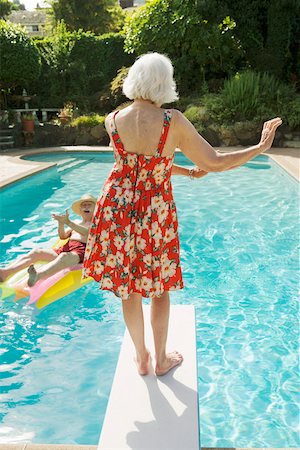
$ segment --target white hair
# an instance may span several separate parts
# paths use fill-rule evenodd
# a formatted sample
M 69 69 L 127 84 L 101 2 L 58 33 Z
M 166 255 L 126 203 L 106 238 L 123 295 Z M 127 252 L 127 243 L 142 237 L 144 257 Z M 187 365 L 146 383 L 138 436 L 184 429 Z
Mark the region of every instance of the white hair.
M 128 74 L 123 83 L 123 92 L 128 99 L 141 99 L 150 100 L 159 105 L 166 103 L 170 103 L 178 99 L 178 95 L 176 91 L 176 84 L 173 77 L 173 67 L 170 59 L 166 56 L 155 52 L 141 55 L 130 68 Z

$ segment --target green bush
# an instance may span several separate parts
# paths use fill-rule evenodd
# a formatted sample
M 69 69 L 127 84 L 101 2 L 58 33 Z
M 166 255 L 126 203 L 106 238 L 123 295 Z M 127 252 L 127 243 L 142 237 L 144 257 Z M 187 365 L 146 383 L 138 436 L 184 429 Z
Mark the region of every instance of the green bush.
M 91 128 L 100 124 L 104 125 L 105 120 L 105 116 L 101 116 L 97 114 L 93 114 L 89 115 L 84 115 L 80 116 L 73 120 L 70 124 L 72 127 L 81 128 Z
M 37 48 L 21 27 L 6 21 L 0 19 L 0 40 L 1 58 L 0 73 L 1 87 L 13 87 L 18 86 L 27 87 L 29 83 L 39 77 L 41 65 L 40 58 Z
M 242 54 L 239 43 L 234 36 L 235 22 L 229 17 L 224 17 L 218 21 L 213 18 L 207 20 L 197 2 L 183 2 L 179 0 L 152 0 L 127 18 L 125 24 L 125 50 L 130 53 L 134 51 L 139 54 L 154 51 L 167 54 L 175 65 L 175 77 L 179 85 L 180 92 L 189 93 L 194 90 L 199 90 L 207 79 L 234 73 L 236 69 L 236 64 Z
M 126 101 L 126 97 L 123 93 L 122 89 L 124 80 L 128 73 L 129 69 L 130 68 L 122 66 L 118 71 L 116 76 L 112 81 L 110 84 L 110 92 L 113 99 L 114 104 L 117 105 L 125 101 Z
M 251 71 L 247 71 L 237 75 L 229 80 L 225 81 L 223 89 L 221 92 L 224 106 L 232 112 L 232 118 L 238 118 L 242 120 L 246 120 L 255 117 L 260 119 L 265 117 L 266 114 L 272 113 L 276 115 L 280 115 L 280 111 L 282 107 L 286 102 L 291 100 L 295 94 L 294 89 L 290 86 L 284 84 L 273 76 L 266 73 L 256 73 Z
M 192 122 L 195 127 L 199 133 L 202 133 L 204 129 L 204 125 L 209 122 L 209 114 L 207 113 L 207 109 L 203 106 L 189 106 L 185 112 L 184 113 L 185 117 L 191 122 Z
M 100 36 L 96 36 L 92 33 L 80 31 L 76 32 L 67 31 L 65 24 L 61 22 L 54 31 L 53 36 L 37 41 L 37 45 L 42 57 L 42 74 L 38 82 L 32 85 L 31 92 L 39 92 L 39 106 L 47 104 L 48 107 L 58 107 L 69 100 L 75 103 L 82 111 L 95 110 L 95 94 L 101 92 L 111 81 L 116 75 L 119 68 L 125 65 L 129 65 L 133 62 L 134 56 L 126 54 L 123 49 L 124 39 L 120 34 L 112 33 Z
M 299 108 L 295 97 L 296 93 L 292 86 L 284 84 L 272 75 L 247 71 L 233 77 L 225 82 L 220 94 L 209 94 L 202 97 L 202 103 L 206 108 L 211 120 L 216 123 L 221 124 L 232 124 L 238 121 L 252 121 L 261 122 L 277 116 L 283 117 L 286 123 L 293 127 L 299 125 Z
M 41 57 L 41 61 L 42 65 L 40 78 L 30 86 L 30 92 L 34 92 L 38 94 L 37 107 L 62 107 L 63 104 L 70 100 L 69 94 L 70 90 L 70 54 L 76 39 L 76 33 L 68 31 L 64 22 L 60 21 L 54 30 L 52 36 L 43 38 L 35 38 L 35 42 Z
M 296 95 L 294 99 L 286 103 L 282 108 L 280 117 L 282 117 L 284 123 L 288 124 L 292 129 L 299 129 L 300 131 L 300 95 Z

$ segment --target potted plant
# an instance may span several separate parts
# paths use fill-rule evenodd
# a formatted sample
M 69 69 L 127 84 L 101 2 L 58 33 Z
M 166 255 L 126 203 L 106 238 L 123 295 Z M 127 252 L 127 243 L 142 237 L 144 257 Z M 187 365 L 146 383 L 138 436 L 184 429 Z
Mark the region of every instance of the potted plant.
M 21 117 L 22 127 L 23 131 L 29 132 L 33 132 L 34 130 L 34 115 L 31 113 L 23 113 Z
M 65 125 L 68 123 L 69 123 L 73 116 L 74 107 L 73 103 L 69 102 L 67 103 L 65 103 L 64 108 L 61 109 L 59 115 L 58 113 L 58 117 L 60 120 L 61 125 Z

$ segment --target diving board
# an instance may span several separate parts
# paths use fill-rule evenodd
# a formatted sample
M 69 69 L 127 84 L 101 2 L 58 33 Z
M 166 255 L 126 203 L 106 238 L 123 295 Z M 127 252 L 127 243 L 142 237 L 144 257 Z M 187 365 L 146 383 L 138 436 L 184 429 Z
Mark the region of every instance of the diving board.
M 183 354 L 184 360 L 180 366 L 161 377 L 156 377 L 153 368 L 155 363 L 154 354 L 154 347 L 150 322 L 150 307 L 144 305 L 146 345 L 150 349 L 152 357 L 152 366 L 149 376 L 139 376 L 133 359 L 136 354 L 127 329 L 123 341 L 98 446 L 98 450 L 200 450 L 199 433 L 197 375 L 195 316 L 194 307 L 189 305 L 171 305 L 167 351 L 177 350 Z

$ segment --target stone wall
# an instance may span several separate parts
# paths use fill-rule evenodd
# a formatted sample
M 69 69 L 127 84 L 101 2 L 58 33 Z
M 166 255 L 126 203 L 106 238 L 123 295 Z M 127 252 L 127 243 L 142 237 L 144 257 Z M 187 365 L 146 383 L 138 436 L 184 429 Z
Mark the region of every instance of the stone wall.
M 105 146 L 109 144 L 109 138 L 104 126 L 100 124 L 90 128 L 85 127 L 79 128 L 68 126 L 60 126 L 48 123 L 35 126 L 35 133 L 32 140 L 31 147 L 42 147 L 66 145 L 103 145 Z M 261 128 L 250 122 L 237 122 L 233 125 L 229 126 L 223 126 L 209 125 L 200 133 L 213 147 L 242 146 L 249 146 L 257 144 L 260 140 Z M 273 147 L 285 147 L 300 148 L 300 131 L 291 131 L 288 126 L 282 125 L 277 131 Z M 13 135 L 15 148 L 24 146 L 24 138 L 22 132 L 21 123 L 11 129 Z
M 79 128 L 68 126 L 60 126 L 48 123 L 35 126 L 34 135 L 29 147 L 42 147 L 68 145 L 109 145 L 109 138 L 103 125 L 100 124 L 90 128 L 85 127 Z M 15 147 L 20 147 L 24 146 L 24 137 L 21 124 L 17 124 L 12 130 L 15 144 Z

